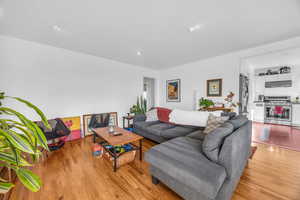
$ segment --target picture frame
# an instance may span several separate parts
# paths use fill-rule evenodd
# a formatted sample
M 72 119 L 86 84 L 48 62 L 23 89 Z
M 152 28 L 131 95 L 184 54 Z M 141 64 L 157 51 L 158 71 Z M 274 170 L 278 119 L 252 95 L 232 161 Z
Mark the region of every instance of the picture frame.
M 88 127 L 88 126 L 90 122 L 92 115 L 95 115 L 93 114 L 87 114 L 83 115 L 83 130 L 84 136 L 86 136 L 93 135 L 92 129 L 91 131 Z M 112 123 L 108 125 L 117 126 L 118 126 L 118 117 L 117 112 L 111 112 L 109 113 L 110 115 L 110 120 L 111 118 L 110 122 L 112 122 Z M 98 113 L 100 114 L 95 114 L 97 115 L 106 114 L 108 113 Z
M 212 80 L 207 80 L 207 96 L 210 97 L 221 97 L 222 95 L 222 79 L 210 79 Z
M 174 79 L 172 80 L 167 80 L 166 83 L 166 88 L 167 102 L 180 102 L 181 100 L 181 83 L 180 79 Z

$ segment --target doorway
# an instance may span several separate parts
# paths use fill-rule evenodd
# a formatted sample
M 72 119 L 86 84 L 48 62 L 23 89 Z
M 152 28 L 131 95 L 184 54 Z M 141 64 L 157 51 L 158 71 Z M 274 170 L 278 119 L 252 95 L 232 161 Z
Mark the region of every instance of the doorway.
M 144 77 L 143 82 L 143 95 L 144 97 L 147 101 L 147 110 L 148 110 L 153 107 L 155 106 L 155 80 L 154 78 Z

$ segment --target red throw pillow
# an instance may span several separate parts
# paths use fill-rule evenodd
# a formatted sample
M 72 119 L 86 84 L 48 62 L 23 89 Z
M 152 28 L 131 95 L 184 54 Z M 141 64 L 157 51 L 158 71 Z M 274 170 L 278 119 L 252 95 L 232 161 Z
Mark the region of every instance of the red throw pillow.
M 169 108 L 156 107 L 157 111 L 157 113 L 159 121 L 167 123 L 169 123 L 169 114 L 170 114 L 172 110 L 168 109 Z

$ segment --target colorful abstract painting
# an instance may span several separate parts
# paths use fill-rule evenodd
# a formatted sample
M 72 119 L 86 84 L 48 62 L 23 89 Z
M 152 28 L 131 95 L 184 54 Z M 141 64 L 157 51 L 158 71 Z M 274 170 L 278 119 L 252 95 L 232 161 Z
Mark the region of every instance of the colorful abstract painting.
M 78 139 L 82 138 L 81 137 L 81 123 L 80 116 L 75 116 L 77 117 L 73 117 L 61 118 L 65 125 L 69 128 L 71 132 L 70 135 L 66 136 L 64 139 L 64 141 L 70 141 Z

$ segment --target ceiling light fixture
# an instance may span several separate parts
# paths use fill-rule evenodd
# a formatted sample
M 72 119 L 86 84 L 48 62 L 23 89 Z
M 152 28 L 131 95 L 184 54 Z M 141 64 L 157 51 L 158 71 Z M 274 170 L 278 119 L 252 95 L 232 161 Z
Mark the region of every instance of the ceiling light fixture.
M 204 26 L 201 24 L 197 24 L 189 28 L 189 31 L 192 32 L 196 31 L 202 28 Z
M 137 55 L 140 56 L 142 55 L 142 52 L 141 51 L 137 51 Z
M 62 28 L 56 25 L 55 25 L 52 27 L 54 31 L 61 32 L 62 30 Z

